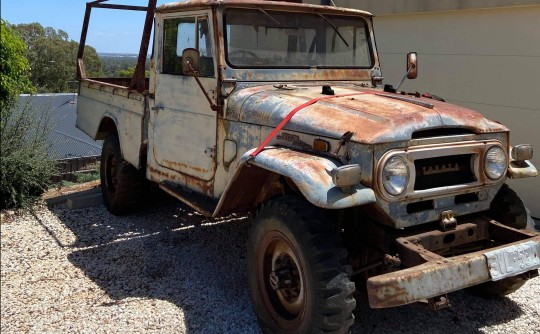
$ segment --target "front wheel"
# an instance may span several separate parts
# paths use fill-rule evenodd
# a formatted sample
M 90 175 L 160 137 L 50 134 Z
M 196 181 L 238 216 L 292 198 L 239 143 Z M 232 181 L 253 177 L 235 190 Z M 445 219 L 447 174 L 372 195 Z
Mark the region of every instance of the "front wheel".
M 258 212 L 253 222 L 248 243 L 248 278 L 252 303 L 261 328 L 266 333 L 347 333 L 354 322 L 353 312 L 356 302 L 352 296 L 356 287 L 349 279 L 350 267 L 347 262 L 346 251 L 341 247 L 337 232 L 318 210 L 299 198 L 287 196 L 269 201 Z
M 135 209 L 140 201 L 142 190 L 143 180 L 137 169 L 124 160 L 123 160 L 118 136 L 115 134 L 109 134 L 104 141 L 101 157 L 100 166 L 101 187 L 105 205 L 110 212 L 116 215 L 123 214 Z

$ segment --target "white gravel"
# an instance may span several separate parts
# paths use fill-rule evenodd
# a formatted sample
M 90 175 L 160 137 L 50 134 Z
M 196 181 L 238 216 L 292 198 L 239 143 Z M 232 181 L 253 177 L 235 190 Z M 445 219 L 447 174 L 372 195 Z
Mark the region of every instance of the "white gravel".
M 247 219 L 208 220 L 174 201 L 125 217 L 114 217 L 103 206 L 70 211 L 61 206 L 49 209 L 45 206 L 35 207 L 35 215 L 3 216 L 1 226 L 1 333 L 144 333 L 259 333 L 258 327 L 252 311 L 246 287 L 245 245 L 248 226 Z M 369 310 L 364 296 L 359 296 L 353 333 L 540 333 L 540 278 L 535 278 L 506 299 L 485 300 L 460 292 L 449 295 L 453 307 L 435 312 L 409 306 L 382 310 Z

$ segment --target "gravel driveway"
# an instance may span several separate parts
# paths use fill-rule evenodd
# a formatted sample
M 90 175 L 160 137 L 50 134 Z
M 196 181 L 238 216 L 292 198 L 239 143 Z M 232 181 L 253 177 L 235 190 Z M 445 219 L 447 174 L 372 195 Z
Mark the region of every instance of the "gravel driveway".
M 35 208 L 34 214 L 2 218 L 1 231 L 1 333 L 64 333 L 68 332 L 91 333 L 101 332 L 114 333 L 255 333 L 259 332 L 246 289 L 245 248 L 249 220 L 235 217 L 219 220 L 207 220 L 179 203 L 166 200 L 166 204 L 156 205 L 136 214 L 124 217 L 111 216 L 103 206 L 70 211 L 62 206 L 51 208 L 44 206 Z M 506 299 L 485 300 L 460 292 L 449 295 L 453 307 L 435 312 L 409 306 L 382 310 L 370 310 L 364 296 L 358 296 L 357 319 L 351 333 L 540 333 L 540 278 L 535 278 Z

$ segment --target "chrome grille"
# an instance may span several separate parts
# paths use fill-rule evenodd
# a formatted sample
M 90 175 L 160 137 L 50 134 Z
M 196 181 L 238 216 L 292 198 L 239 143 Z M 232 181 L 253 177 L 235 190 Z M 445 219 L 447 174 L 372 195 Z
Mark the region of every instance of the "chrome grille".
M 477 181 L 471 167 L 473 154 L 464 154 L 460 155 L 446 156 L 431 158 L 415 160 L 414 165 L 415 165 L 416 177 L 414 185 L 414 190 L 425 190 L 435 188 L 465 184 Z

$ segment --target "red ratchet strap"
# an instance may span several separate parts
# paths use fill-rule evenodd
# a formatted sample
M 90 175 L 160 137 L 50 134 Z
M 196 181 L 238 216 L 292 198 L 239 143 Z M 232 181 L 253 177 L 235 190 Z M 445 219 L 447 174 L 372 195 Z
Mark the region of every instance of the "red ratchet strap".
M 292 110 L 279 124 L 265 139 L 258 147 L 255 151 L 250 154 L 250 159 L 255 158 L 268 144 L 278 133 L 290 120 L 297 112 L 321 100 L 358 95 L 375 94 L 380 94 L 380 92 L 361 92 L 359 93 L 353 93 L 337 95 L 325 96 L 319 97 L 308 101 Z

